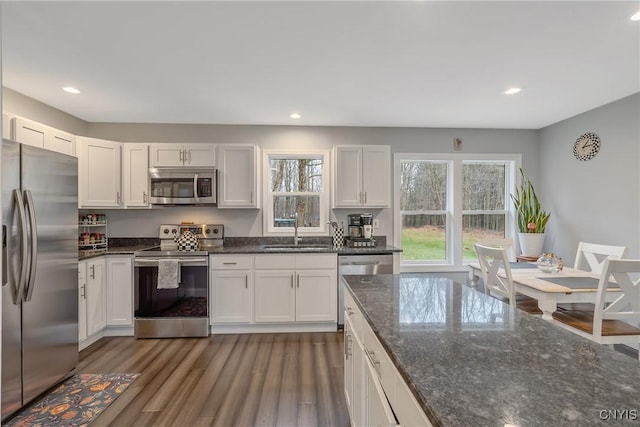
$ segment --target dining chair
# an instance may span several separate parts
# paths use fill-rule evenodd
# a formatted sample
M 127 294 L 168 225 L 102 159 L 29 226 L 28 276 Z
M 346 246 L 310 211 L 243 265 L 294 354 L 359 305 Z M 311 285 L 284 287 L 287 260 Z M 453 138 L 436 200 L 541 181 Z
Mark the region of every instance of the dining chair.
M 580 309 L 568 310 L 559 310 L 553 313 L 553 317 L 560 326 L 600 344 L 640 344 L 640 279 L 635 279 L 640 271 L 640 259 L 615 259 L 607 258 L 603 263 L 603 267 L 597 290 L 595 304 L 580 304 Z M 617 297 L 613 302 L 606 304 L 607 292 L 612 292 L 613 288 Z
M 508 260 L 512 262 L 516 261 L 515 247 L 515 243 L 513 238 L 481 238 L 476 241 L 476 243 L 485 246 L 504 248 L 507 250 Z
M 574 269 L 581 270 L 586 270 L 599 275 L 603 269 L 603 264 L 606 258 L 612 258 L 619 259 L 624 257 L 628 250 L 627 246 L 614 246 L 583 242 L 579 242 L 574 265 Z M 583 269 L 583 265 L 586 260 L 586 265 Z
M 511 272 L 511 269 L 505 247 L 496 247 L 480 245 L 476 243 L 474 247 L 478 256 L 485 293 L 496 297 L 518 308 L 531 314 L 541 315 L 542 311 L 538 307 L 538 302 L 537 300 L 521 294 L 516 294 Z M 498 274 L 501 268 L 504 270 L 504 277 Z

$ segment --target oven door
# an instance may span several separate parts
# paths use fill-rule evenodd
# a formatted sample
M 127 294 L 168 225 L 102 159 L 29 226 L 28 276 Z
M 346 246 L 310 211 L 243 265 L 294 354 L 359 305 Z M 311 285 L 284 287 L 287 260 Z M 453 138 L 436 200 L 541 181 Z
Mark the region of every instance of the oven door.
M 171 168 L 149 168 L 150 186 L 150 196 L 149 200 L 151 204 L 162 205 L 191 205 L 202 204 L 213 205 L 217 203 L 216 190 L 217 186 L 216 182 L 217 172 L 215 168 L 201 169 Z
M 179 269 L 179 287 L 172 289 L 158 288 L 158 263 L 161 258 L 157 257 L 135 257 L 134 262 L 134 333 L 137 338 L 157 338 L 207 336 L 209 331 L 208 300 L 208 257 L 189 257 L 177 258 Z

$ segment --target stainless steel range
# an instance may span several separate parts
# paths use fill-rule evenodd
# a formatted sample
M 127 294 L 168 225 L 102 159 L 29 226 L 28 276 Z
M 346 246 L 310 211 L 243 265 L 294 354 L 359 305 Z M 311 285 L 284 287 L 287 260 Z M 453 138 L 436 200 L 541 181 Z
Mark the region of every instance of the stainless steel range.
M 137 338 L 201 337 L 209 335 L 208 296 L 208 249 L 223 245 L 223 225 L 168 224 L 159 226 L 160 246 L 134 253 L 134 331 Z M 191 251 L 179 250 L 177 241 L 188 231 L 197 237 L 197 247 Z

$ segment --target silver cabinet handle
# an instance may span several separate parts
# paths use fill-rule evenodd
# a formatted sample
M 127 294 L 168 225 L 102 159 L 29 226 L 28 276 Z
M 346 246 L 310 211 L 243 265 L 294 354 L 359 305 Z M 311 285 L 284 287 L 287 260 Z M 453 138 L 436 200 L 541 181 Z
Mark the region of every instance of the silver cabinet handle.
M 345 307 L 348 317 L 349 316 L 353 315 L 354 313 L 353 309 L 350 307 Z
M 292 290 L 294 286 L 294 276 L 295 275 L 291 274 L 291 286 Z
M 37 228 L 35 206 L 33 200 L 31 190 L 25 190 L 26 203 L 26 207 L 29 217 L 31 242 L 30 249 L 31 253 L 29 259 L 29 277 L 25 289 L 26 297 L 25 301 L 30 301 L 32 297 L 36 276 L 36 270 L 38 249 Z
M 91 265 L 90 270 L 91 268 L 91 278 L 94 279 L 95 279 L 95 265 Z
M 297 276 L 297 288 L 301 287 L 300 286 L 300 276 L 299 274 L 295 275 Z
M 245 274 L 245 288 L 248 289 L 248 274 Z
M 364 192 L 364 204 L 367 204 L 367 192 Z
M 14 200 L 18 209 L 20 224 L 20 271 L 14 296 L 14 304 L 18 304 L 23 298 L 24 289 L 27 277 L 27 270 L 28 248 L 26 216 L 23 198 L 19 189 L 14 189 L 13 193 L 14 195 Z
M 86 294 L 85 287 L 84 283 L 81 287 L 81 298 L 86 299 Z
M 182 162 L 183 162 L 183 151 L 185 151 L 181 149 L 179 152 L 179 161 Z
M 146 192 L 143 192 L 143 203 L 147 204 L 148 202 L 148 196 Z
M 191 153 L 190 151 L 185 149 L 185 162 L 189 162 L 190 164 L 191 160 Z
M 118 206 L 121 202 L 121 198 L 119 190 L 116 195 L 116 199 Z
M 223 265 L 235 265 L 238 263 L 236 262 L 223 262 Z
M 344 355 L 346 360 L 350 359 L 349 358 L 352 354 L 352 350 L 351 346 L 352 342 L 351 335 L 347 333 L 346 335 L 345 333 L 344 348 Z

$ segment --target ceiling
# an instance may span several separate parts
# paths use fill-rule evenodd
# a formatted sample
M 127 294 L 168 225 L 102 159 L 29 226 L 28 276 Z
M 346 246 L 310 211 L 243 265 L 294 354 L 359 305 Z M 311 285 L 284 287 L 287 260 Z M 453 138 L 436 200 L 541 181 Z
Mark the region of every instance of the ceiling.
M 2 85 L 90 122 L 191 123 L 345 126 L 376 126 L 537 129 L 640 91 L 640 21 L 629 20 L 640 8 L 638 1 L 507 1 L 487 2 L 483 1 L 257 2 L 97 2 L 2 2 Z M 83 94 L 73 96 L 60 90 L 64 86 L 78 87 Z M 509 96 L 502 93 L 511 86 L 522 87 L 521 93 Z M 303 117 L 295 121 L 288 115 L 298 111 Z

